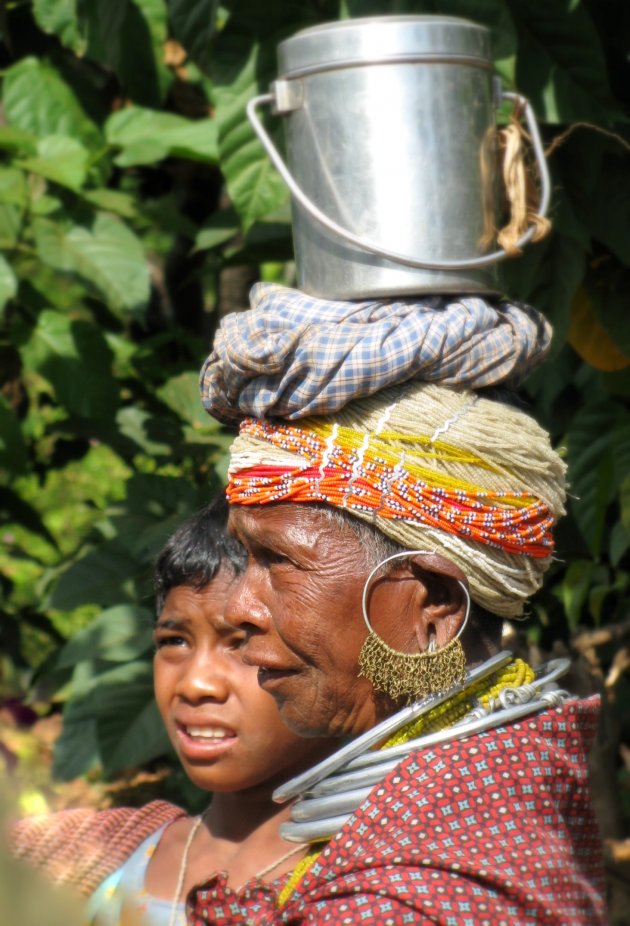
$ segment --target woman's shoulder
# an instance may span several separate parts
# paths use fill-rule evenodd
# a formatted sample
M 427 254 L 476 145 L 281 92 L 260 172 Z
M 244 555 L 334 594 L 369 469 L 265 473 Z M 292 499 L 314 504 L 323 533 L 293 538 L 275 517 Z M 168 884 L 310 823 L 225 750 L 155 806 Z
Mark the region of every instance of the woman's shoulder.
M 71 809 L 44 816 L 19 820 L 9 830 L 9 844 L 13 854 L 39 869 L 57 883 L 71 884 L 87 895 L 106 877 L 120 866 L 147 837 L 165 824 L 185 815 L 183 810 L 167 801 L 153 801 L 139 808 L 119 807 L 99 811 L 88 808 Z

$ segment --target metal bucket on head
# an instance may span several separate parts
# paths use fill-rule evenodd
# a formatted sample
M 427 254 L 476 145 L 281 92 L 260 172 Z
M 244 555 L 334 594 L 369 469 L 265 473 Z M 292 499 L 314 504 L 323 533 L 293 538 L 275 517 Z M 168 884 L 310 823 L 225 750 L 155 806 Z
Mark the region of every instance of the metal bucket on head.
M 352 299 L 432 293 L 493 293 L 499 289 L 497 264 L 508 255 L 495 245 L 494 226 L 498 205 L 495 150 L 495 106 L 504 98 L 520 102 L 535 152 L 540 180 L 539 216 L 545 216 L 549 197 L 549 182 L 535 118 L 526 99 L 515 94 L 503 93 L 493 75 L 488 30 L 463 19 L 433 16 L 387 16 L 336 22 L 304 30 L 280 44 L 278 54 L 280 76 L 267 93 L 250 101 L 247 110 L 252 125 L 292 193 L 293 235 L 299 288 L 318 297 Z M 286 165 L 259 119 L 257 109 L 270 104 L 274 113 L 285 116 L 287 159 Z M 532 225 L 517 242 L 520 248 L 529 241 L 535 230 Z

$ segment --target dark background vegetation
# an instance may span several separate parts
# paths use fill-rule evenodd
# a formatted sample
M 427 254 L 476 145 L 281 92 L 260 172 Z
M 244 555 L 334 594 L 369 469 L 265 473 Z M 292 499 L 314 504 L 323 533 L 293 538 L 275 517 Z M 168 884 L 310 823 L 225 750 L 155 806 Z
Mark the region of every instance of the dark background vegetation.
M 49 754 L 55 720 L 63 710 L 63 730 L 54 747 L 51 767 L 57 780 L 81 779 L 112 801 L 129 796 L 119 782 L 132 774 L 193 805 L 198 799 L 176 773 L 165 780 L 160 770 L 170 754 L 151 699 L 152 558 L 179 520 L 208 500 L 223 481 L 229 435 L 200 410 L 196 377 L 221 313 L 246 307 L 248 287 L 257 278 L 293 282 L 287 194 L 245 120 L 244 103 L 274 78 L 277 41 L 310 24 L 376 13 L 437 13 L 463 15 L 491 28 L 497 73 L 531 100 L 541 124 L 553 185 L 553 234 L 505 267 L 505 291 L 542 309 L 556 328 L 553 355 L 522 392 L 569 462 L 572 494 L 569 513 L 558 530 L 558 556 L 520 642 L 531 653 L 572 652 L 577 689 L 602 691 L 605 724 L 594 762 L 594 779 L 608 851 L 612 891 L 627 874 L 630 803 L 630 310 L 630 6 L 623 0 L 432 0 L 392 3 L 345 0 L 239 0 L 221 5 L 211 0 L 15 0 L 0 5 L 0 538 L 0 703 L 4 704 L 1 749 L 9 769 Z M 60 793 L 34 772 L 29 793 L 58 806 Z M 35 747 L 24 730 L 48 723 Z

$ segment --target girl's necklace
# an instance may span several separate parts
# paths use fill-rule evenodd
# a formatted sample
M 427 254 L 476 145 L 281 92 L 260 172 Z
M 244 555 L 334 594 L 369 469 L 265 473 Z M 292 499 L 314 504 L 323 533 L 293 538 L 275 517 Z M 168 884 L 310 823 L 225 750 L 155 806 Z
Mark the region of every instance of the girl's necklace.
M 179 873 L 171 908 L 168 926 L 176 926 L 178 907 L 187 872 L 190 852 L 193 842 L 198 831 L 205 819 L 208 809 L 203 814 L 197 817 L 189 832 L 182 856 Z M 282 863 L 307 847 L 306 842 L 292 847 L 290 850 L 255 874 L 253 878 L 260 879 L 282 864 Z

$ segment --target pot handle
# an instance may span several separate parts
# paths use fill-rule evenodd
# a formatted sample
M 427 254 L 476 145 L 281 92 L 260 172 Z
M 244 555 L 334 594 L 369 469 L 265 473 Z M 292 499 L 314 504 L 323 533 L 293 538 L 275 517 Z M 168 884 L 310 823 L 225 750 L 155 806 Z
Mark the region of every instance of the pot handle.
M 379 257 L 419 269 L 442 271 L 470 270 L 489 265 L 505 259 L 508 255 L 504 248 L 499 248 L 491 253 L 470 259 L 435 262 L 418 260 L 409 256 L 385 249 L 377 243 L 354 234 L 338 224 L 319 209 L 303 191 L 291 173 L 261 122 L 256 111 L 260 106 L 276 104 L 278 100 L 277 90 L 291 81 L 277 81 L 273 92 L 255 97 L 248 102 L 246 109 L 248 118 L 266 152 L 294 198 L 311 216 L 327 229 L 346 241 Z M 540 179 L 540 193 L 537 216 L 545 217 L 550 201 L 550 181 L 541 140 L 535 116 L 527 99 L 519 94 L 501 90 L 501 99 L 518 103 L 525 117 L 535 156 Z M 537 228 L 532 223 L 515 244 L 520 249 L 531 240 Z M 289 106 L 280 111 L 289 111 L 296 106 Z

